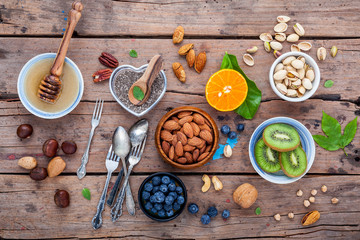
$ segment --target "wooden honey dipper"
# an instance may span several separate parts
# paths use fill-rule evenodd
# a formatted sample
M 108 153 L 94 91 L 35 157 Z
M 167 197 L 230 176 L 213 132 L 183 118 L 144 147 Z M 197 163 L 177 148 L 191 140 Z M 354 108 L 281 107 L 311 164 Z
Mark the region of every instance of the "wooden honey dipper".
M 59 77 L 62 74 L 64 62 L 71 38 L 75 28 L 81 16 L 81 12 L 83 8 L 82 2 L 76 1 L 72 3 L 72 8 L 69 12 L 68 17 L 67 27 L 58 50 L 56 57 L 52 66 L 50 70 L 50 75 L 45 76 L 41 82 L 38 90 L 37 95 L 40 99 L 49 103 L 55 103 L 59 97 L 61 92 L 62 83 Z

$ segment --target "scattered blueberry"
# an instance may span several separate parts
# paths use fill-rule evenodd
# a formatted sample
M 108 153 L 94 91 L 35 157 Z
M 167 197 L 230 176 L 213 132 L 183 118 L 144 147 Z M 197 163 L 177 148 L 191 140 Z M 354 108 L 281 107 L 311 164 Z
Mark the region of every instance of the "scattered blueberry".
M 160 186 L 160 191 L 164 193 L 168 192 L 168 188 L 167 185 L 163 184 L 161 185 Z
M 162 183 L 166 185 L 168 185 L 170 182 L 170 178 L 167 176 L 163 176 L 161 180 Z
M 159 203 L 155 203 L 157 204 L 154 204 L 154 208 L 159 211 L 160 210 L 163 208 L 163 205 Z
M 169 218 L 170 217 L 174 215 L 174 212 L 171 208 L 170 210 L 166 212 L 166 214 Z
M 156 212 L 157 214 L 157 209 L 153 208 L 152 207 L 151 212 L 155 214 Z
M 160 185 L 161 181 L 160 177 L 158 176 L 156 176 L 152 178 L 152 183 L 155 187 L 156 186 Z
M 145 205 L 145 209 L 148 210 L 152 209 L 153 207 L 153 205 L 149 202 L 148 201 Z
M 150 197 L 150 193 L 146 191 L 143 191 L 142 194 L 142 199 L 144 200 L 148 200 Z
M 222 218 L 225 219 L 229 218 L 230 214 L 230 211 L 226 209 L 225 209 L 222 214 Z
M 223 125 L 221 128 L 221 133 L 225 135 L 227 135 L 230 131 L 230 127 L 227 125 Z
M 176 187 L 176 191 L 179 195 L 180 194 L 183 192 L 183 189 L 179 186 Z
M 171 191 L 171 192 L 175 191 L 176 187 L 175 183 L 170 183 L 168 186 L 169 191 Z
M 181 205 L 182 204 L 183 204 L 185 200 L 183 196 L 179 196 L 177 199 L 177 203 Z
M 211 220 L 210 221 L 210 216 L 206 214 L 202 216 L 201 219 L 202 224 L 206 224 L 205 225 L 209 224 Z
M 151 203 L 155 203 L 155 196 L 153 195 L 150 196 L 150 201 Z
M 160 192 L 156 192 L 153 196 L 155 197 L 155 202 L 157 203 L 161 203 L 165 201 L 165 196 L 162 192 L 158 191 Z
M 172 209 L 172 205 L 165 204 L 163 208 L 164 208 L 165 211 L 168 211 Z
M 177 211 L 181 208 L 181 205 L 176 202 L 173 204 L 173 208 L 176 212 Z
M 167 195 L 169 196 L 173 196 L 174 199 L 177 199 L 178 196 L 176 192 L 171 192 Z
M 173 196 L 168 195 L 165 199 L 165 204 L 171 205 L 172 203 L 173 205 L 174 200 L 175 200 Z
M 158 216 L 161 217 L 165 217 L 165 211 L 166 210 L 162 209 L 158 211 Z
M 144 189 L 149 192 L 151 192 L 153 188 L 153 184 L 148 182 L 148 184 L 147 182 L 144 186 Z
M 159 191 L 160 191 L 160 187 L 158 186 L 154 186 L 152 192 L 153 194 Z
M 245 128 L 244 124 L 238 124 L 237 127 L 237 131 L 241 132 L 244 131 L 244 126 Z
M 228 137 L 231 139 L 236 139 L 237 135 L 237 133 L 233 131 L 231 131 L 228 133 Z
M 197 204 L 193 203 L 192 203 L 188 205 L 188 211 L 192 214 L 194 214 L 198 212 L 199 210 L 199 208 Z
M 207 212 L 207 214 L 211 217 L 215 217 L 218 213 L 217 209 L 214 207 L 210 207 Z

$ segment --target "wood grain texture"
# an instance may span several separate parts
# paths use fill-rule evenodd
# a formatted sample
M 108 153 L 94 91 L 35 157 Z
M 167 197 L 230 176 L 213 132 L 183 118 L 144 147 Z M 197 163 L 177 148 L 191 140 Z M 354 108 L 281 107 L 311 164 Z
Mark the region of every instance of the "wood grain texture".
M 73 237 L 75 233 L 78 238 L 117 237 L 143 237 L 161 239 L 194 239 L 284 237 L 290 237 L 303 239 L 309 237 L 316 239 L 337 237 L 341 238 L 356 239 L 360 233 L 359 217 L 360 211 L 360 179 L 356 176 L 308 176 L 295 183 L 286 185 L 278 185 L 269 183 L 257 176 L 226 176 L 218 175 L 224 186 L 221 192 L 215 192 L 213 186 L 206 194 L 200 191 L 202 185 L 201 176 L 180 176 L 186 186 L 189 193 L 188 203 L 195 202 L 199 205 L 200 211 L 193 216 L 186 210 L 175 220 L 164 223 L 159 223 L 151 220 L 142 213 L 137 204 L 137 190 L 145 176 L 131 176 L 130 181 L 136 201 L 136 216 L 131 218 L 126 211 L 117 223 L 112 223 L 109 214 L 110 210 L 107 206 L 103 214 L 103 226 L 98 231 L 93 230 L 90 223 L 92 218 L 105 181 L 105 175 L 97 176 L 87 176 L 81 181 L 75 176 L 60 176 L 52 179 L 48 178 L 41 182 L 35 182 L 27 176 L 0 175 L 0 182 L 5 183 L 0 191 L 0 202 L 4 203 L 11 199 L 15 200 L 10 204 L 0 204 L 0 211 L 2 216 L 0 220 L 0 237 L 7 238 L 45 238 L 49 239 Z M 248 209 L 242 209 L 233 202 L 232 195 L 235 188 L 245 182 L 252 184 L 258 189 L 259 195 L 255 204 Z M 70 207 L 63 209 L 56 207 L 53 198 L 56 189 L 66 189 L 70 194 Z M 314 224 L 306 227 L 301 226 L 300 222 L 305 213 L 312 210 L 318 210 L 321 214 L 320 220 Z M 210 205 L 218 207 L 219 215 L 211 220 L 210 225 L 201 225 L 200 218 Z M 311 189 L 317 189 L 316 201 L 308 208 L 303 207 L 303 200 L 309 197 Z M 82 197 L 81 190 L 85 187 L 89 188 L 92 194 L 90 202 Z M 222 220 L 220 213 L 225 209 L 229 209 L 231 216 L 226 222 Z M 278 213 L 282 215 L 281 222 L 276 222 L 272 216 Z M 330 201 L 332 197 L 336 197 L 340 200 L 338 205 L 332 205 Z M 322 184 L 326 184 L 329 192 L 323 193 L 319 190 Z M 296 192 L 300 188 L 304 193 L 304 197 L 297 197 Z M 254 211 L 256 207 L 261 207 L 261 215 L 257 216 Z M 294 212 L 295 217 L 292 221 L 286 216 L 290 212 Z M 230 198 L 230 203 L 225 202 Z
M 81 36 L 152 36 L 171 37 L 176 26 L 181 25 L 185 28 L 185 36 L 202 37 L 207 36 L 228 37 L 258 36 L 263 32 L 272 32 L 278 15 L 288 15 L 292 18 L 291 25 L 297 22 L 301 23 L 306 31 L 306 36 L 327 37 L 359 37 L 360 31 L 358 12 L 360 8 L 359 2 L 347 0 L 331 1 L 322 0 L 318 1 L 307 0 L 303 1 L 253 0 L 236 1 L 228 0 L 221 1 L 189 0 L 139 0 L 135 1 L 123 0 L 100 0 L 96 1 L 84 1 L 83 17 L 76 29 L 77 34 Z M 59 36 L 66 24 L 65 18 L 73 0 L 59 1 L 46 0 L 42 1 L 20 1 L 4 0 L 0 5 L 0 35 L 36 35 Z M 287 31 L 292 33 L 292 28 Z
M 85 86 L 84 94 L 82 100 L 93 101 L 100 97 L 108 101 L 115 101 L 110 93 L 107 81 L 96 84 L 92 81 L 92 75 L 96 70 L 106 68 L 99 63 L 98 58 L 102 51 L 107 51 L 117 57 L 121 65 L 128 64 L 139 67 L 147 63 L 155 54 L 161 54 L 164 59 L 164 68 L 168 80 L 167 91 L 184 93 L 204 96 L 204 90 L 207 81 L 212 74 L 219 70 L 225 51 L 237 56 L 240 65 L 249 78 L 254 80 L 262 93 L 262 100 L 279 99 L 270 86 L 268 72 L 275 58 L 271 53 L 266 53 L 260 40 L 185 40 L 184 43 L 194 43 L 196 52 L 206 51 L 207 57 L 207 62 L 203 72 L 199 74 L 187 67 L 185 58 L 177 54 L 178 47 L 173 44 L 171 40 L 149 39 L 72 39 L 69 47 L 68 56 L 77 64 L 83 75 Z M 312 41 L 313 47 L 309 53 L 315 60 L 317 47 L 324 46 L 328 49 L 328 56 L 325 61 L 318 62 L 321 73 L 321 83 L 313 98 L 336 100 L 349 100 L 353 102 L 359 98 L 360 81 L 358 79 L 358 73 L 354 69 L 358 68 L 360 56 L 360 39 L 348 40 L 320 40 Z M 16 88 L 17 78 L 23 65 L 33 57 L 39 54 L 47 52 L 55 52 L 61 39 L 19 38 L 0 38 L 0 71 L 4 74 L 0 75 L 0 98 L 11 98 L 16 97 Z M 247 48 L 256 45 L 260 48 L 255 55 L 255 67 L 249 67 L 243 63 L 242 56 Z M 185 68 L 188 81 L 184 84 L 177 80 L 171 68 L 172 62 L 180 62 Z M 334 44 L 340 49 L 335 59 L 329 55 L 329 50 Z M 336 83 L 331 89 L 324 88 L 323 83 L 330 78 Z M 139 58 L 130 58 L 129 49 L 136 49 L 139 54 Z M 285 42 L 283 52 L 289 51 L 291 45 Z
M 323 111 L 338 119 L 342 123 L 342 128 L 350 121 L 356 117 L 357 106 L 351 103 L 334 101 L 311 100 L 295 104 L 278 100 L 274 100 L 261 103 L 259 110 L 252 121 L 246 121 L 233 112 L 223 113 L 217 111 L 208 105 L 204 97 L 200 96 L 192 96 L 187 94 L 167 93 L 159 104 L 150 113 L 144 116 L 149 120 L 149 134 L 142 160 L 133 170 L 138 173 L 164 171 L 185 171 L 172 167 L 163 161 L 156 151 L 154 138 L 156 126 L 163 115 L 171 108 L 186 105 L 196 106 L 208 112 L 213 118 L 219 128 L 224 124 L 228 124 L 234 130 L 237 123 L 245 123 L 245 130 L 241 135 L 230 159 L 221 159 L 214 161 L 210 161 L 210 164 L 190 171 L 193 172 L 216 172 L 239 173 L 255 173 L 249 160 L 248 153 L 248 145 L 251 135 L 257 126 L 268 118 L 279 116 L 291 117 L 301 122 L 309 129 L 312 134 L 322 134 L 320 125 Z M 0 150 L 0 173 L 27 172 L 17 166 L 17 159 L 29 155 L 37 158 L 41 166 L 47 166 L 48 159 L 42 155 L 42 145 L 48 138 L 56 138 L 60 143 L 65 140 L 75 140 L 78 146 L 77 154 L 66 156 L 60 151 L 59 152 L 67 162 L 66 172 L 75 173 L 80 164 L 80 160 L 87 143 L 94 103 L 83 102 L 70 114 L 60 119 L 50 120 L 39 119 L 27 112 L 19 102 L 0 102 L 0 136 L 2 136 Z M 96 131 L 91 147 L 89 161 L 87 165 L 87 172 L 95 173 L 106 172 L 104 161 L 111 141 L 112 134 L 117 126 L 121 125 L 128 129 L 138 120 L 123 110 L 117 102 L 104 103 L 103 113 L 100 124 Z M 340 174 L 360 174 L 359 147 L 360 134 L 358 130 L 352 144 L 345 148 L 349 155 L 345 156 L 342 150 L 332 152 L 326 151 L 316 145 L 316 159 L 310 171 L 311 173 Z M 30 123 L 34 128 L 34 133 L 30 139 L 20 140 L 16 135 L 16 127 L 23 123 Z M 221 133 L 219 144 L 225 144 L 226 138 Z

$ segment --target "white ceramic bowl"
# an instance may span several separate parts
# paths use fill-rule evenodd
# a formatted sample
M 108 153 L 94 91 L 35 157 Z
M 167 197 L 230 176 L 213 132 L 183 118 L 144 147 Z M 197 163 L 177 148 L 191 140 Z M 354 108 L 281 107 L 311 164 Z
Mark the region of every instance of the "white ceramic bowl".
M 73 102 L 68 108 L 64 110 L 59 112 L 51 113 L 45 112 L 33 106 L 28 100 L 25 93 L 25 83 L 24 85 L 25 78 L 30 68 L 37 62 L 44 59 L 50 58 L 54 59 L 56 57 L 56 53 L 45 53 L 36 56 L 31 59 L 25 64 L 20 73 L 18 78 L 17 87 L 18 94 L 21 101 L 25 108 L 30 112 L 36 116 L 46 119 L 54 119 L 62 117 L 66 115 L 72 111 L 79 103 L 82 97 L 84 89 L 84 84 L 82 75 L 79 69 L 75 63 L 70 59 L 66 57 L 65 62 L 70 65 L 71 68 L 73 68 L 77 76 L 77 80 L 79 85 L 79 90 L 76 98 Z
M 249 146 L 249 155 L 251 163 L 254 168 L 258 174 L 266 180 L 273 183 L 280 184 L 286 184 L 294 182 L 302 178 L 310 169 L 313 164 L 315 157 L 315 144 L 312 136 L 308 129 L 302 124 L 298 121 L 294 119 L 285 117 L 276 117 L 267 120 L 260 124 L 255 130 L 252 135 L 250 139 Z M 282 170 L 275 173 L 269 173 L 262 170 L 258 165 L 255 159 L 254 149 L 257 142 L 262 136 L 264 129 L 269 125 L 273 124 L 276 123 L 283 123 L 288 124 L 295 128 L 298 132 L 300 137 L 301 144 L 306 154 L 308 163 L 306 171 L 299 177 L 291 178 L 285 175 Z
M 275 60 L 271 67 L 269 72 L 269 76 L 270 84 L 272 88 L 276 95 L 285 100 L 291 102 L 300 102 L 304 101 L 309 98 L 315 93 L 318 88 L 320 81 L 320 70 L 315 60 L 307 54 L 306 54 L 302 52 L 288 52 L 284 54 L 283 54 Z M 286 58 L 289 56 L 296 56 L 294 57 L 303 56 L 305 59 L 307 64 L 314 69 L 315 74 L 315 78 L 313 82 L 312 81 L 313 87 L 310 91 L 308 89 L 302 97 L 298 97 L 292 98 L 293 97 L 288 97 L 281 93 L 279 91 L 276 87 L 273 78 L 274 70 L 277 64 L 281 62 Z

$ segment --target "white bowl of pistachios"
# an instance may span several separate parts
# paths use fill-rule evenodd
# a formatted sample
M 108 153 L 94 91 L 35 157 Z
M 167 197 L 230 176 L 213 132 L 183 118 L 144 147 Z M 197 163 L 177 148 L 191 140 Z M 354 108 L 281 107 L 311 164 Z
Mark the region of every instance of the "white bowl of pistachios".
M 281 98 L 287 101 L 294 102 L 299 102 L 304 101 L 309 98 L 315 93 L 318 88 L 320 81 L 320 71 L 318 66 L 314 59 L 308 55 L 304 53 L 300 52 L 288 52 L 283 54 L 276 59 L 272 65 L 270 69 L 269 76 L 270 84 L 274 92 Z

